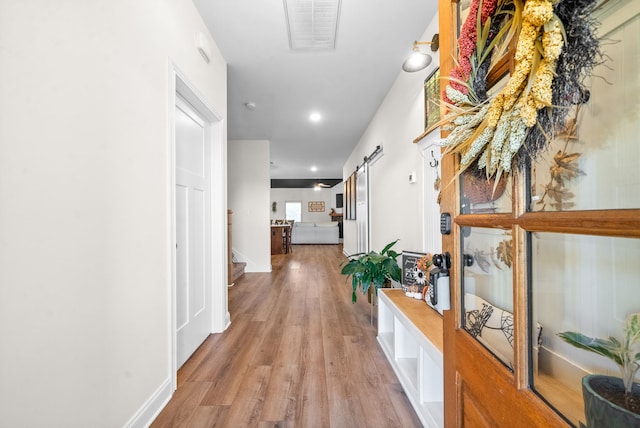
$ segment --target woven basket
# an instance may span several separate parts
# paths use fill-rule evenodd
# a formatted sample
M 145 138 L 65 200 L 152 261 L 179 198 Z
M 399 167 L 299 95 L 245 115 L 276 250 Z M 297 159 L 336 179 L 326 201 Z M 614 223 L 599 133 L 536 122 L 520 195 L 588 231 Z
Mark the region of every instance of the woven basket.
M 494 190 L 495 178 L 487 179 L 483 177 L 478 177 L 466 172 L 462 174 L 463 186 L 463 194 L 469 199 L 472 204 L 481 204 L 495 201 L 501 197 L 505 191 L 508 179 L 503 175 Z

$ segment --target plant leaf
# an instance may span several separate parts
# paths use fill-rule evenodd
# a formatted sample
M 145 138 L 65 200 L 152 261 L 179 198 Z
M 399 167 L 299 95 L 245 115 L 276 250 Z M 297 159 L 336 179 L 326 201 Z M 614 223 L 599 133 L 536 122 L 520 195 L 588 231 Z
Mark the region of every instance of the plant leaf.
M 388 252 L 391 247 L 397 243 L 399 239 L 396 239 L 396 240 L 386 245 L 383 249 L 380 254 L 384 254 Z
M 628 316 L 626 320 L 625 333 L 625 337 L 627 341 L 629 347 L 630 347 L 640 342 L 640 313 L 633 313 Z M 638 360 L 637 355 L 635 360 Z
M 619 366 L 623 366 L 623 362 L 621 357 L 618 353 L 614 352 L 615 347 L 613 347 L 610 341 L 592 338 L 577 332 L 563 332 L 558 334 L 558 336 L 568 343 L 580 349 L 586 350 L 604 356 L 613 360 Z

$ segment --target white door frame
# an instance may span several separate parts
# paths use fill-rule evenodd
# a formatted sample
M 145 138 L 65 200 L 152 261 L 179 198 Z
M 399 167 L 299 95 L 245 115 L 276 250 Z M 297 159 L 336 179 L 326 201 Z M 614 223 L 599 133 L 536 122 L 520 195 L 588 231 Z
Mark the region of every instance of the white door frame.
M 440 222 L 440 206 L 437 202 L 439 191 L 434 188 L 435 179 L 440 176 L 442 154 L 441 153 L 441 147 L 440 126 L 425 136 L 422 140 L 418 142 L 418 149 L 422 157 L 422 200 L 421 204 L 423 208 L 422 223 L 423 232 L 422 241 L 422 250 L 433 254 L 442 252 L 442 241 L 439 228 Z
M 167 187 L 168 198 L 167 215 L 168 222 L 167 231 L 167 246 L 171 269 L 168 282 L 170 322 L 169 328 L 170 352 L 169 357 L 173 391 L 177 388 L 176 287 L 176 208 L 175 188 L 176 182 L 175 171 L 176 167 L 175 150 L 175 118 L 176 99 L 178 94 L 189 103 L 207 122 L 210 128 L 211 162 L 211 253 L 212 260 L 211 303 L 212 312 L 211 333 L 223 332 L 230 325 L 230 316 L 228 310 L 227 283 L 227 251 L 226 156 L 226 142 L 222 117 L 208 103 L 205 98 L 189 81 L 173 62 L 169 60 L 168 122 L 169 126 L 167 174 L 168 178 Z

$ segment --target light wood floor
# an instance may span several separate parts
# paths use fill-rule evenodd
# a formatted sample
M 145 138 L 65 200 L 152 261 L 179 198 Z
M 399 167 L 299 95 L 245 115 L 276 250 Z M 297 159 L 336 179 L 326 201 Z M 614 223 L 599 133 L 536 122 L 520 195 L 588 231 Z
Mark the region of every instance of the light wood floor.
M 232 324 L 224 333 L 211 335 L 178 372 L 178 391 L 151 427 L 406 427 L 422 426 L 376 340 L 376 319 L 370 326 L 370 308 L 365 296 L 360 294 L 355 305 L 351 303 L 350 286 L 339 273 L 338 265 L 343 257 L 341 245 L 295 245 L 292 254 L 272 256 L 273 273 L 247 273 L 229 289 L 229 308 Z

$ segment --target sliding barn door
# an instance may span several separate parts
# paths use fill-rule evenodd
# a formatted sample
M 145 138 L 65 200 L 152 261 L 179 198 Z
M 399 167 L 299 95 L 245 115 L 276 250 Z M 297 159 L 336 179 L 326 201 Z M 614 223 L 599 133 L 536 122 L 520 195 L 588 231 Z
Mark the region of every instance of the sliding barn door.
M 369 185 L 368 164 L 364 163 L 356 172 L 356 216 L 358 253 L 362 253 L 369 252 L 370 248 L 369 223 Z

